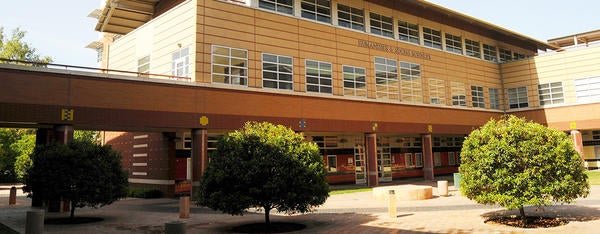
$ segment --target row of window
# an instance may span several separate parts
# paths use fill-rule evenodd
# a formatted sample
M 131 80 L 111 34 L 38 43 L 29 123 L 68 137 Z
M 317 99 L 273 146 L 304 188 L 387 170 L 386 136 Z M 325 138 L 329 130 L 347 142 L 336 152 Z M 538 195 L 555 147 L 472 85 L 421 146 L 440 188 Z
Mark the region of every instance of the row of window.
M 493 62 L 503 62 L 525 58 L 524 54 L 517 53 L 505 48 L 499 48 L 492 45 L 480 43 L 479 41 L 473 40 L 432 28 L 422 26 L 401 20 L 394 21 L 393 17 L 382 15 L 371 11 L 367 16 L 364 10 L 337 3 L 337 22 L 332 22 L 332 4 L 330 0 L 301 0 L 300 5 L 300 17 L 325 23 L 333 23 L 339 26 L 365 32 L 368 30 L 369 33 L 441 50 L 453 53 L 486 60 Z M 259 8 L 290 15 L 295 15 L 295 4 L 294 0 L 259 0 Z M 397 34 L 393 31 L 397 27 Z M 368 27 L 365 25 L 368 21 Z
M 374 57 L 376 98 L 381 99 L 400 100 L 405 103 L 418 104 L 423 103 L 423 91 L 420 64 L 379 57 Z M 212 45 L 212 83 L 247 86 L 248 77 L 248 54 L 247 50 Z M 293 90 L 294 79 L 293 57 L 262 53 L 262 87 L 267 88 L 286 90 Z M 306 59 L 305 63 L 306 81 L 306 92 L 333 94 L 333 67 L 331 63 Z M 343 95 L 348 96 L 367 97 L 366 68 L 353 66 L 343 65 L 342 69 L 343 81 Z M 446 81 L 439 79 L 429 78 L 429 104 L 446 105 Z M 467 95 L 464 83 L 458 82 L 451 82 L 451 105 L 458 106 L 467 106 Z M 483 86 L 471 86 L 471 99 L 473 107 L 486 108 Z M 492 87 L 489 91 L 490 109 L 500 109 L 499 91 Z

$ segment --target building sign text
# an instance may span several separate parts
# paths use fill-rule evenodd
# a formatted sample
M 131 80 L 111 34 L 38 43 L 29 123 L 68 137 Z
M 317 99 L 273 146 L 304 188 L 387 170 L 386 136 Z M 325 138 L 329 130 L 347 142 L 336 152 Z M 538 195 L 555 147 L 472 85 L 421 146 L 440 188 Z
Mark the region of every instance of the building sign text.
M 374 42 L 367 41 L 358 39 L 358 45 L 361 47 L 384 51 L 390 53 L 398 54 L 401 55 L 414 57 L 429 60 L 431 60 L 431 55 L 426 53 L 407 49 L 399 47 L 391 46 L 385 44 Z

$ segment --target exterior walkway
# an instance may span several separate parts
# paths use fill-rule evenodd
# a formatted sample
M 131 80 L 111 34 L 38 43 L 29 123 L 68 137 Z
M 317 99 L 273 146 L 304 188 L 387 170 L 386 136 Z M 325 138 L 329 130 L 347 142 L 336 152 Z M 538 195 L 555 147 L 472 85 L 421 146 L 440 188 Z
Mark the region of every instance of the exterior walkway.
M 271 218 L 272 222 L 296 222 L 307 226 L 301 233 L 567 233 L 597 233 L 600 226 L 600 186 L 592 186 L 592 193 L 586 198 L 577 200 L 576 204 L 545 207 L 543 211 L 536 211 L 534 206 L 526 210 L 530 214 L 558 217 L 569 220 L 569 224 L 560 227 L 532 230 L 488 224 L 483 223 L 486 216 L 497 214 L 509 215 L 519 213 L 514 211 L 506 211 L 500 207 L 478 205 L 462 196 L 450 185 L 450 197 L 438 197 L 434 187 L 434 199 L 419 201 L 397 201 L 397 218 L 387 217 L 387 201 L 374 201 L 370 192 L 364 192 L 331 196 L 324 205 L 320 207 L 313 213 L 297 215 L 283 215 L 273 214 Z M 84 208 L 76 210 L 76 216 L 101 217 L 103 221 L 89 224 L 71 225 L 45 225 L 45 233 L 164 233 L 164 223 L 178 220 L 178 199 L 125 199 L 99 209 Z M 232 216 L 201 207 L 192 206 L 190 219 L 183 219 L 187 226 L 187 233 L 228 233 L 234 227 L 243 224 L 264 221 L 264 214 L 251 210 L 243 216 Z M 30 200 L 19 191 L 17 206 L 8 206 L 8 190 L 2 189 L 0 193 L 0 223 L 5 225 L 21 233 L 25 232 L 25 223 L 26 211 L 30 210 Z M 423 184 L 435 184 L 431 182 L 415 181 L 400 181 L 400 183 Z M 68 214 L 46 213 L 46 217 L 68 216 Z

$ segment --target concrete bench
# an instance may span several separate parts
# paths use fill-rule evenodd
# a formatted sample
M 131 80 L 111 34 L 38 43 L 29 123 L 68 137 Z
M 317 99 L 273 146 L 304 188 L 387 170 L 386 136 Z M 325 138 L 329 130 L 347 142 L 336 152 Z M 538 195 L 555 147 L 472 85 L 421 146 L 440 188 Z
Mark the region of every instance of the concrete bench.
M 394 190 L 395 200 L 399 201 L 418 200 L 424 200 L 432 198 L 432 187 L 423 185 L 397 185 L 395 186 L 389 186 L 377 187 L 373 188 L 373 198 L 376 200 L 388 200 L 389 194 L 389 190 Z

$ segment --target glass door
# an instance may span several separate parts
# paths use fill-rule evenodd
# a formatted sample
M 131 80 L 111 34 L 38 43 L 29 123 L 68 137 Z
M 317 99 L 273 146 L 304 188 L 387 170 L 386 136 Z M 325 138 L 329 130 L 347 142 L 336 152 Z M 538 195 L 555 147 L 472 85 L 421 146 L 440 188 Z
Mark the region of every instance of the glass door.
M 392 181 L 391 157 L 391 150 L 388 137 L 382 137 L 377 139 L 377 162 L 378 174 L 379 182 L 388 182 Z
M 366 174 L 365 153 L 365 148 L 362 141 L 362 138 L 357 138 L 356 141 L 354 149 L 355 172 L 355 180 L 356 184 L 366 184 Z

